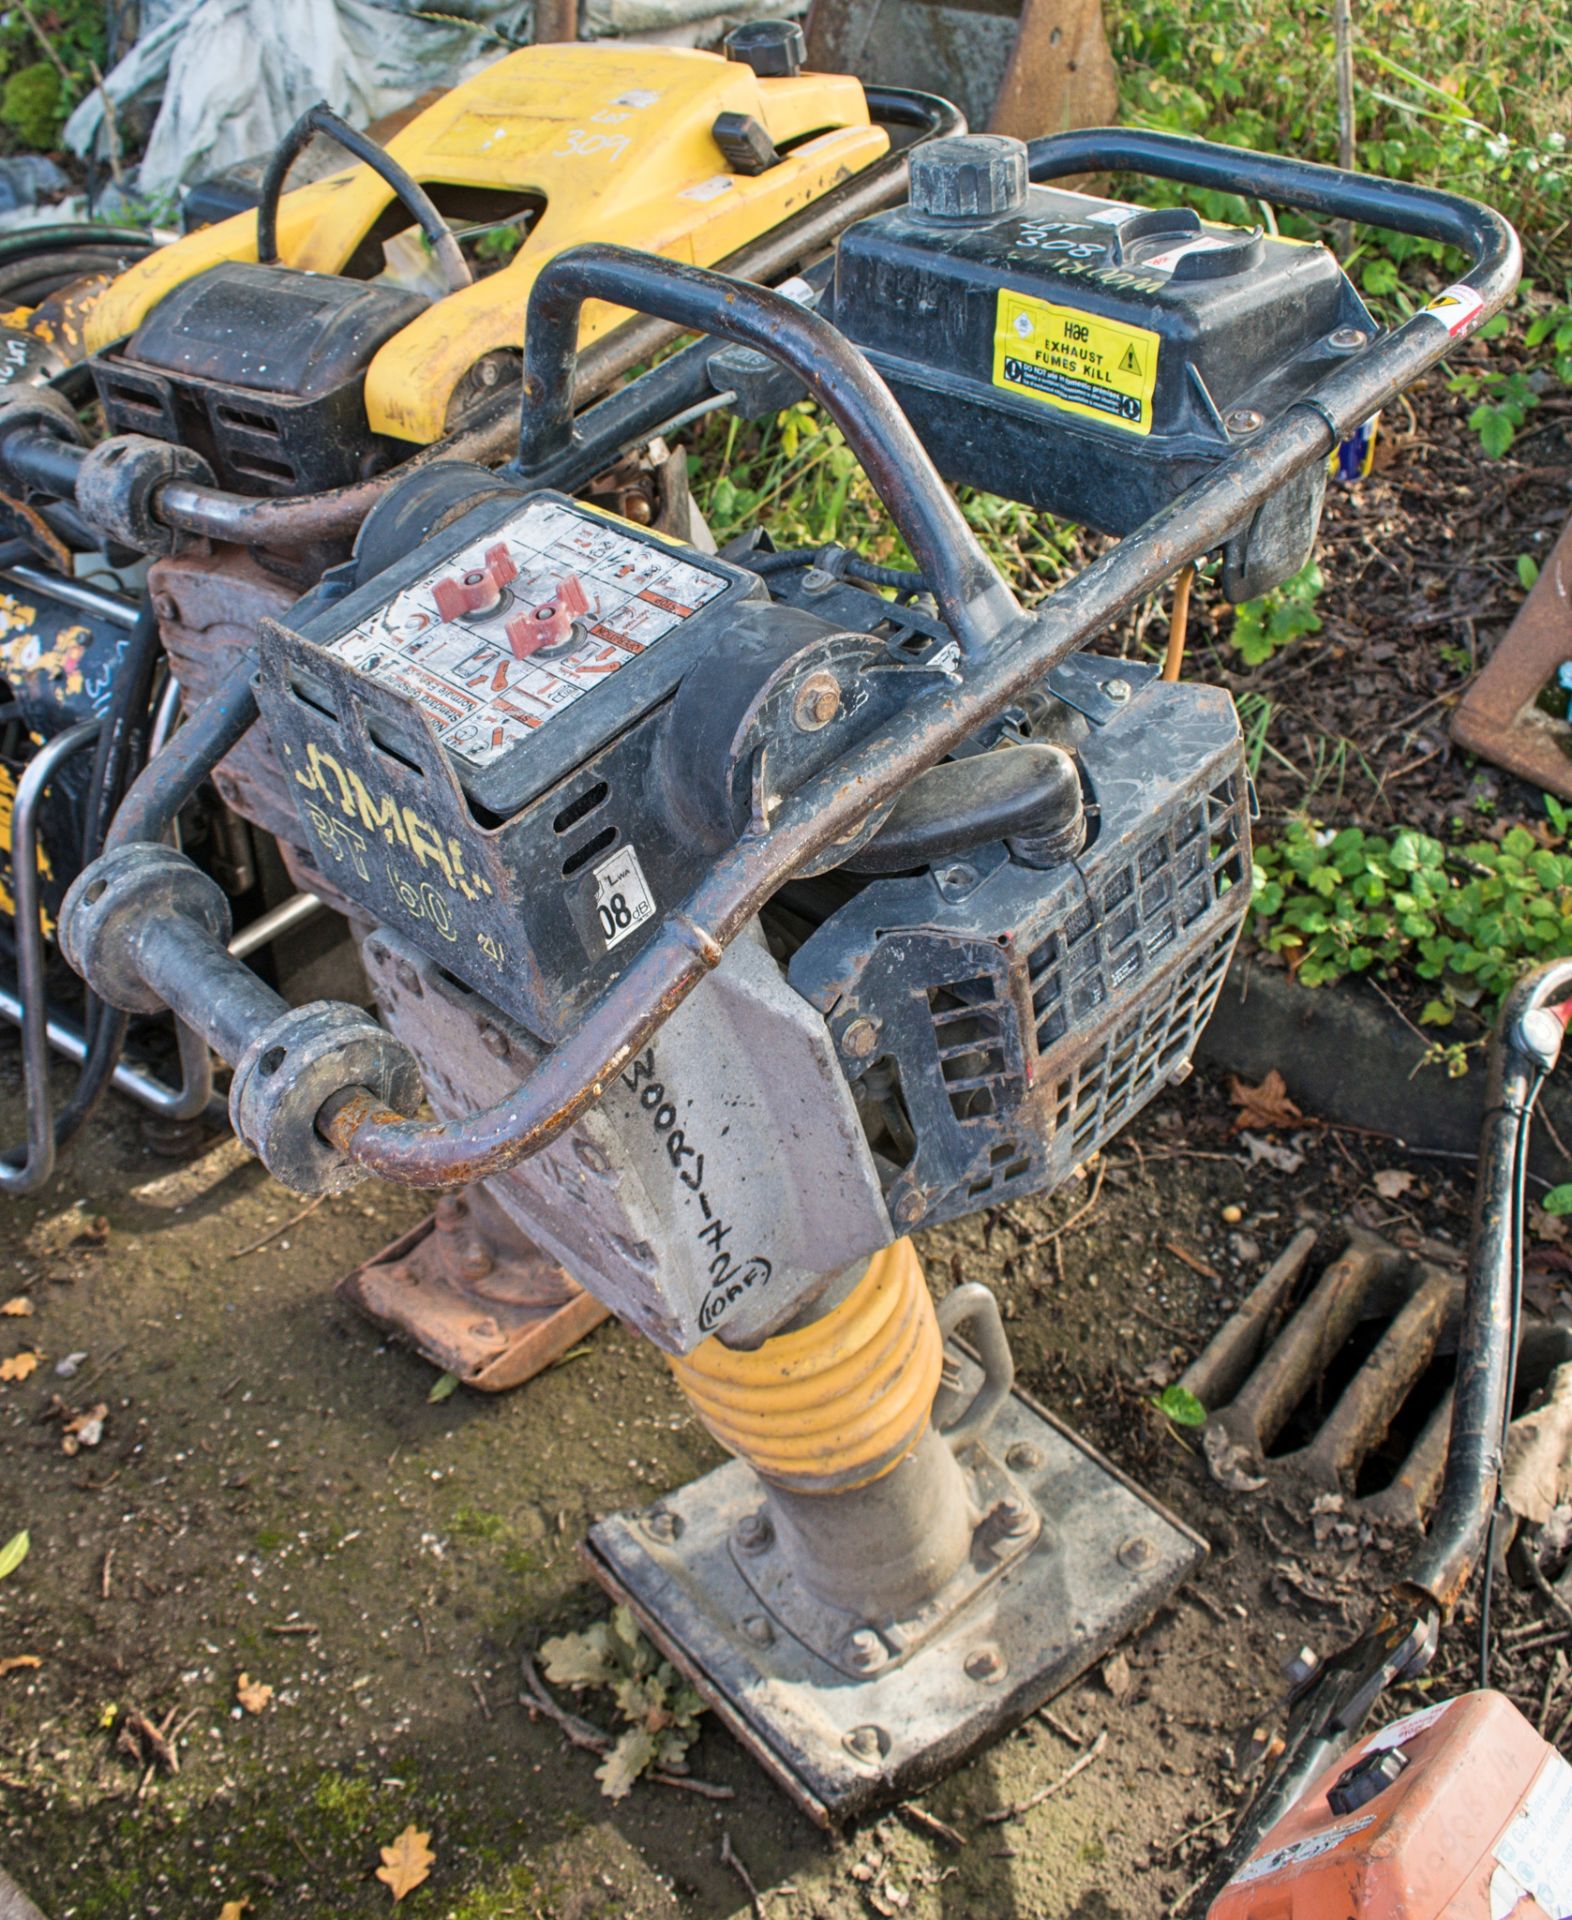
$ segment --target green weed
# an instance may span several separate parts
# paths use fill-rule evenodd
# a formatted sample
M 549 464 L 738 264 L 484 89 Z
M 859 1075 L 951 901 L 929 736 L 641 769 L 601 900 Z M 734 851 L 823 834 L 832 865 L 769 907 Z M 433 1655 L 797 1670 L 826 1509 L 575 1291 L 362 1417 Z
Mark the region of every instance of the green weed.
M 1286 956 L 1298 982 L 1315 987 L 1359 972 L 1397 978 L 1430 992 L 1419 1016 L 1421 1023 L 1445 1028 L 1463 1007 L 1489 1014 L 1527 964 L 1572 949 L 1572 853 L 1566 843 L 1572 813 L 1547 796 L 1548 823 L 1536 833 L 1518 824 L 1499 839 L 1451 846 L 1405 827 L 1388 838 L 1351 827 L 1335 834 L 1302 819 L 1292 820 L 1277 839 L 1256 848 L 1252 914 L 1267 947 Z

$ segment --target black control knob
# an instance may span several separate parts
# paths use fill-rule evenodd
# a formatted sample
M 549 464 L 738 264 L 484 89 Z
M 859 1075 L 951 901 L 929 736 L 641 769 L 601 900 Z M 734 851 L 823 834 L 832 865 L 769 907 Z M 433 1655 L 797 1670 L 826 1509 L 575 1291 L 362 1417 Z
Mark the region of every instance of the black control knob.
M 1334 1814 L 1341 1816 L 1354 1812 L 1376 1797 L 1399 1778 L 1409 1764 L 1409 1756 L 1400 1747 L 1374 1752 L 1343 1772 L 1327 1793 L 1328 1804 Z
M 740 25 L 727 34 L 723 44 L 727 58 L 745 63 L 761 78 L 792 77 L 800 72 L 806 56 L 805 41 L 800 27 L 793 21 L 759 20 Z
M 982 221 L 1015 212 L 1025 204 L 1028 189 L 1027 152 L 1024 142 L 1002 135 L 978 134 L 935 140 L 912 149 L 909 165 L 909 200 L 912 210 L 931 220 Z

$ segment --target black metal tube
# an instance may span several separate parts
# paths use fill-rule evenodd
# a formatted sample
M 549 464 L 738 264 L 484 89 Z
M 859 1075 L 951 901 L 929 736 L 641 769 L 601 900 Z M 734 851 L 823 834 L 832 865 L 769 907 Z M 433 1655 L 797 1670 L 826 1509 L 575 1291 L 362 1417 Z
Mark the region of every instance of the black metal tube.
M 235 1065 L 258 1032 L 289 1011 L 288 1003 L 256 974 L 230 954 L 226 945 L 189 919 L 174 915 L 150 919 L 137 938 L 137 960 L 142 979 L 158 994 L 176 1018 L 192 1028 L 223 1060 Z
M 105 842 L 108 851 L 130 842 L 163 842 L 181 810 L 254 722 L 258 712 L 253 682 L 258 667 L 253 655 L 242 655 L 212 695 L 142 770 L 117 812 Z
M 450 292 L 457 292 L 472 284 L 473 276 L 457 242 L 428 193 L 401 164 L 368 135 L 355 128 L 322 102 L 306 110 L 286 133 L 271 156 L 261 184 L 257 213 L 257 261 L 267 265 L 278 261 L 277 222 L 279 203 L 289 170 L 313 135 L 321 132 L 379 175 L 425 234 L 441 267 Z
M 1534 1023 L 1558 1002 L 1572 996 L 1572 960 L 1559 960 L 1537 969 L 1516 984 L 1506 998 L 1491 1046 L 1479 1156 L 1470 1262 L 1461 1319 L 1455 1391 L 1445 1474 L 1424 1547 L 1403 1578 L 1449 1612 L 1464 1591 L 1477 1565 L 1495 1501 L 1515 1363 L 1515 1333 L 1521 1266 L 1519 1185 L 1533 1091 L 1555 1056 L 1559 1030 L 1549 1050 L 1533 1036 Z
M 763 351 L 791 370 L 835 419 L 918 562 L 945 619 L 966 652 L 979 659 L 1019 611 L 1015 598 L 987 557 L 882 378 L 831 324 L 775 292 L 683 264 L 614 246 L 596 244 L 569 249 L 546 264 L 531 289 L 525 329 L 524 402 L 518 466 L 525 479 L 560 458 L 572 445 L 574 380 L 581 309 L 591 297 L 652 312 L 694 331 L 733 339 Z
M 6 436 L 0 444 L 0 452 L 9 484 L 53 495 L 64 500 L 73 500 L 77 477 L 88 449 L 36 427 L 21 428 Z

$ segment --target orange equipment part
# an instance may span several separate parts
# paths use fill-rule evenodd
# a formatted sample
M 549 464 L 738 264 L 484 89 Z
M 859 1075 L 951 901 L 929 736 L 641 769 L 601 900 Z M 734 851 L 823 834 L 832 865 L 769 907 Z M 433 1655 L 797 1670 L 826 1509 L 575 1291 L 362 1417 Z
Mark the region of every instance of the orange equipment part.
M 1475 1920 L 1565 1920 L 1572 1915 L 1572 1765 L 1555 1752 L 1503 1694 L 1483 1690 L 1438 1703 L 1358 1741 L 1275 1826 L 1213 1904 L 1207 1920 Z

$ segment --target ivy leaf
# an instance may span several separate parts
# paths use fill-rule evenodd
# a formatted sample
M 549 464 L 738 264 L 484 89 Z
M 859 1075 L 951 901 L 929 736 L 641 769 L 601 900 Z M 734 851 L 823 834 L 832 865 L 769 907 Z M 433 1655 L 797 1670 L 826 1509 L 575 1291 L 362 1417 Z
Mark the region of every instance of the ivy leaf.
M 390 1846 L 379 1849 L 383 1865 L 377 1867 L 375 1876 L 389 1887 L 394 1903 L 398 1902 L 429 1878 L 430 1869 L 436 1857 L 429 1845 L 430 1833 L 418 1831 L 411 1823 Z
M 1557 1216 L 1572 1215 L 1572 1183 L 1564 1183 L 1551 1188 L 1543 1197 L 1541 1204 L 1544 1212 Z
M 1197 1428 L 1205 1425 L 1208 1417 L 1206 1409 L 1196 1396 L 1181 1386 L 1174 1383 L 1153 1398 L 1153 1403 L 1162 1414 L 1176 1425 L 1188 1428 Z

